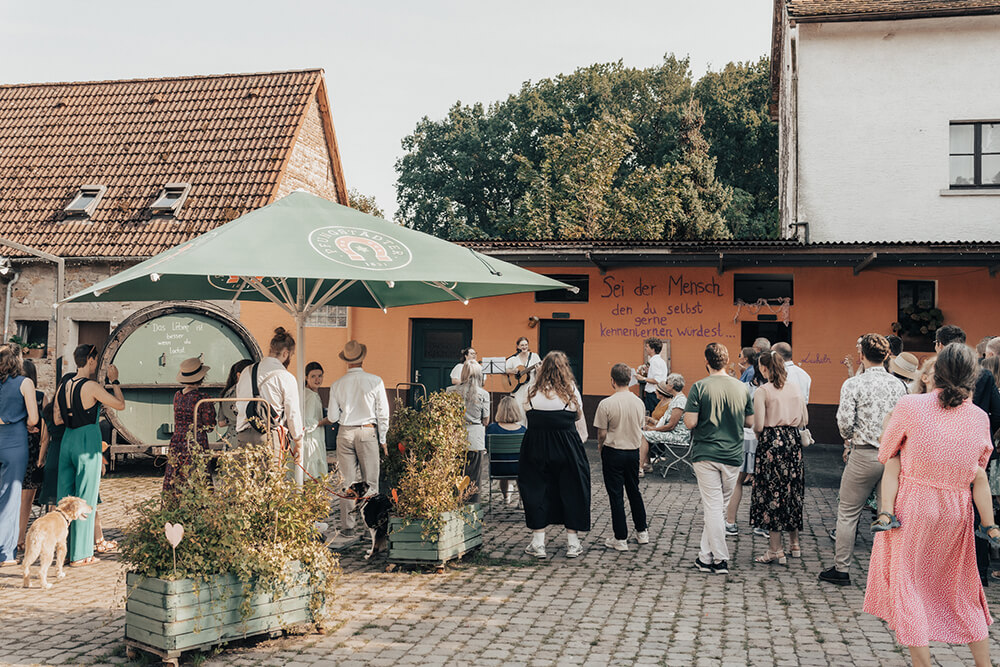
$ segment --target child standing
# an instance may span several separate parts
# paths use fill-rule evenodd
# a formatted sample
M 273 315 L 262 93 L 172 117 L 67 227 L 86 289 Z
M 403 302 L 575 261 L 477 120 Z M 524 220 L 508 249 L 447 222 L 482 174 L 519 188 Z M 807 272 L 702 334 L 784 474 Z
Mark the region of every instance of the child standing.
M 598 447 L 601 458 L 603 476 L 611 507 L 614 535 L 606 539 L 605 546 L 621 551 L 628 551 L 627 539 L 628 535 L 622 488 L 628 497 L 638 544 L 649 544 L 645 506 L 639 488 L 639 451 L 645 414 L 644 403 L 628 389 L 632 371 L 626 364 L 614 364 L 611 370 L 611 377 L 614 393 L 600 402 L 596 412 L 594 425 L 598 430 Z

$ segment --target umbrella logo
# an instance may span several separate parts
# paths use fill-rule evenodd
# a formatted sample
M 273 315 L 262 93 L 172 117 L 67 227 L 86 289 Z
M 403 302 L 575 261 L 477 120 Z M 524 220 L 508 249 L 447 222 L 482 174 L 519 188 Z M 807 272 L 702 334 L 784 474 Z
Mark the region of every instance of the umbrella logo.
M 412 254 L 407 246 L 395 238 L 384 234 L 361 228 L 342 226 L 331 226 L 317 229 L 310 234 L 309 241 L 314 250 L 327 259 L 344 265 L 373 270 L 389 270 L 401 268 L 409 264 L 412 259 Z

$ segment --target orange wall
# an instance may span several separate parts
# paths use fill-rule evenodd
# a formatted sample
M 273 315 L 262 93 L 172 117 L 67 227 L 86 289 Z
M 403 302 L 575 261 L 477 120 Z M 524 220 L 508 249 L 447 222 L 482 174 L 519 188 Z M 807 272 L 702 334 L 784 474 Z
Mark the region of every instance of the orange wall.
M 326 385 L 341 375 L 347 366 L 336 356 L 348 338 L 356 338 L 369 347 L 366 369 L 383 377 L 388 387 L 410 378 L 410 318 L 473 319 L 473 344 L 481 357 L 511 355 L 516 337 L 525 335 L 537 351 L 538 328 L 528 328 L 529 317 L 551 318 L 553 312 L 569 313 L 571 319 L 585 319 L 584 394 L 603 394 L 609 392 L 609 369 L 617 361 L 634 366 L 642 362 L 642 340 L 649 334 L 671 339 L 671 370 L 682 373 L 689 384 L 705 375 L 703 349 L 714 339 L 728 346 L 732 360 L 738 355 L 740 327 L 733 301 L 733 272 L 719 275 L 714 268 L 639 267 L 608 270 L 603 276 L 595 267 L 563 267 L 537 270 L 547 273 L 590 275 L 589 303 L 535 303 L 533 293 L 474 300 L 467 305 L 451 302 L 393 309 L 386 313 L 373 309 L 350 309 L 347 329 L 306 328 L 307 361 L 319 361 L 326 369 Z M 890 325 L 896 318 L 896 286 L 899 279 L 938 280 L 938 302 L 947 323 L 963 326 L 972 345 L 986 334 L 1000 334 L 1000 311 L 995 306 L 1000 278 L 991 278 L 986 268 L 913 268 L 873 269 L 854 276 L 851 268 L 802 267 L 786 269 L 768 267 L 760 273 L 794 273 L 794 303 L 790 311 L 794 357 L 813 376 L 811 403 L 836 404 L 846 372 L 841 362 L 845 355 L 854 354 L 856 337 L 867 332 L 891 333 Z M 273 327 L 281 325 L 294 332 L 294 321 L 271 304 L 244 303 L 240 318 L 266 349 Z M 501 392 L 506 384 L 499 378 L 490 378 L 487 388 Z M 744 308 L 739 320 L 756 320 L 756 315 Z

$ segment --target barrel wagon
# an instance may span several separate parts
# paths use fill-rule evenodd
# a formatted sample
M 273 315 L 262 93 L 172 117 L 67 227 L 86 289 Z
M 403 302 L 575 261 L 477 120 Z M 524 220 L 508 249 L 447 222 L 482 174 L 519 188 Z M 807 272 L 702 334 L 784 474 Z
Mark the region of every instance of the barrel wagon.
M 119 325 L 112 334 L 99 361 L 99 378 L 105 378 L 109 364 L 117 365 L 126 407 L 123 411 L 108 411 L 107 415 L 113 430 L 109 449 L 112 469 L 118 456 L 132 453 L 165 454 L 173 432 L 173 399 L 175 392 L 183 387 L 176 379 L 180 363 L 190 357 L 200 357 L 210 369 L 202 386 L 210 396 L 218 396 L 224 388 L 230 366 L 241 359 L 261 360 L 261 350 L 255 339 L 241 323 L 226 311 L 208 302 L 174 301 L 161 303 L 136 311 Z M 210 440 L 217 439 L 217 435 L 210 434 Z

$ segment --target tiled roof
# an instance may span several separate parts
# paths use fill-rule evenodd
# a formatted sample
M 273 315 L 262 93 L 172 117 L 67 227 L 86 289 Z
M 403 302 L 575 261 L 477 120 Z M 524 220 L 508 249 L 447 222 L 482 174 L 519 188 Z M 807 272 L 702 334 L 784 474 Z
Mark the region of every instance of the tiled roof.
M 323 82 L 322 69 L 284 72 L 136 80 L 12 85 L 0 86 L 0 236 L 64 257 L 149 257 L 271 201 L 308 105 Z M 193 187 L 176 217 L 152 216 L 148 208 L 166 183 L 187 182 Z M 102 184 L 108 189 L 89 219 L 66 216 L 62 211 L 84 184 Z
M 793 19 L 801 19 L 809 17 L 821 17 L 832 20 L 849 18 L 857 20 L 863 20 L 871 18 L 887 19 L 926 16 L 942 16 L 952 14 L 964 15 L 1000 13 L 1000 3 L 996 0 L 787 0 L 788 16 Z

